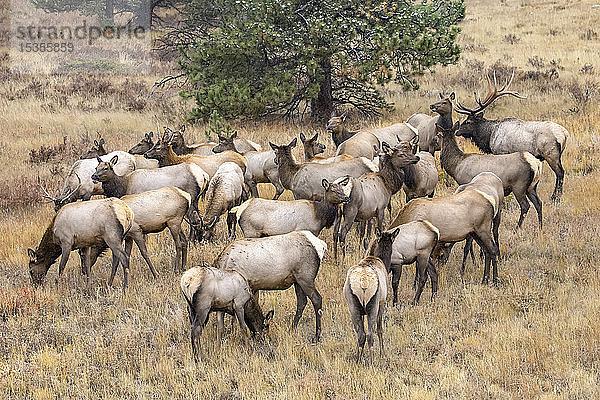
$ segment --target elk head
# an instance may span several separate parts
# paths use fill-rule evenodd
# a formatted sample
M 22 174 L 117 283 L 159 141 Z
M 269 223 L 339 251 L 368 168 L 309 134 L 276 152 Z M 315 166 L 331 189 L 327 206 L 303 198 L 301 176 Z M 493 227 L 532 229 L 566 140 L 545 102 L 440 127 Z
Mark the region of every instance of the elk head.
M 307 139 L 302 131 L 300 134 L 300 139 L 304 146 L 304 151 L 307 158 L 310 159 L 317 155 L 322 153 L 325 151 L 326 147 L 324 144 L 317 142 L 318 138 L 318 132 L 315 132 L 313 138 Z
M 85 154 L 80 157 L 80 159 L 86 159 L 93 158 L 97 156 L 102 156 L 108 154 L 107 150 L 104 147 L 105 142 L 104 138 L 102 138 L 100 133 L 98 131 L 97 133 L 98 137 L 99 138 L 94 140 L 92 148 L 85 153 Z
M 167 137 L 167 130 L 162 137 L 159 136 L 156 142 L 153 147 L 144 153 L 144 157 L 150 159 L 155 159 L 159 160 L 159 161 L 168 157 L 170 148 L 172 147 L 171 140 L 174 136 Z
M 345 177 L 338 179 L 331 183 L 326 179 L 322 179 L 322 185 L 325 189 L 325 193 L 324 197 L 326 201 L 332 204 L 339 204 L 346 203 L 350 201 L 350 195 L 352 184 L 349 185 L 350 181 L 350 176 L 345 176 Z
M 478 106 L 474 108 L 468 108 L 456 100 L 455 104 L 453 107 L 456 112 L 460 114 L 467 115 L 467 119 L 461 124 L 459 129 L 456 133 L 456 136 L 461 136 L 469 138 L 473 137 L 473 135 L 478 123 L 484 120 L 483 115 L 484 110 L 498 98 L 505 95 L 510 95 L 524 100 L 526 97 L 521 95 L 517 92 L 507 90 L 514 78 L 514 69 L 511 76 L 507 81 L 502 88 L 498 88 L 495 72 L 493 75 L 493 82 L 488 73 L 486 77 L 488 81 L 489 90 L 483 101 L 476 92 L 475 95 L 475 100 Z
M 65 195 L 61 196 L 52 196 L 48 191 L 41 183 L 40 177 L 38 175 L 37 181 L 38 187 L 42 190 L 43 194 L 43 198 L 45 198 L 53 202 L 55 211 L 57 211 L 63 206 L 68 203 L 72 201 L 71 199 L 74 194 L 80 190 L 81 184 L 81 180 L 78 174 L 75 173 L 76 179 L 77 177 L 78 182 L 75 186 L 75 188 L 68 191 Z
M 28 247 L 27 251 L 29 259 L 28 267 L 29 269 L 31 281 L 33 285 L 40 285 L 45 277 L 50 266 L 50 264 L 46 257 L 41 254 L 42 253 L 38 254 L 39 251 L 37 247 L 36 250 L 29 248 Z
M 327 131 L 331 133 L 333 137 L 341 135 L 344 127 L 344 123 L 347 115 L 347 112 L 339 116 L 333 111 L 326 127 Z
M 186 129 L 186 126 L 182 124 L 177 131 L 174 131 L 168 128 L 165 128 L 165 135 L 169 135 L 170 138 L 169 141 L 174 149 L 179 149 L 185 146 L 185 142 L 184 137 L 183 135 Z
M 381 232 L 377 228 L 376 231 L 377 238 L 370 244 L 369 248 L 366 253 L 367 255 L 371 255 L 379 258 L 383 262 L 388 272 L 390 270 L 391 258 L 392 249 L 393 243 L 399 232 L 399 227 L 395 228 L 387 231 Z
M 219 134 L 218 137 L 219 141 L 218 145 L 213 148 L 212 152 L 216 153 L 220 153 L 224 151 L 236 151 L 234 141 L 237 137 L 237 131 L 236 131 L 229 137 L 223 136 Z
M 154 146 L 153 137 L 153 132 L 150 132 L 145 134 L 143 139 L 129 150 L 128 153 L 133 154 L 142 155 L 152 148 Z
M 90 178 L 95 182 L 103 182 L 107 181 L 111 179 L 115 176 L 114 170 L 114 166 L 118 163 L 118 156 L 116 155 L 108 162 L 104 162 L 100 157 L 96 157 L 99 164 L 98 164 L 94 173 Z
M 275 164 L 279 165 L 279 163 L 286 159 L 293 158 L 292 150 L 297 144 L 297 138 L 295 138 L 287 145 L 283 145 L 279 146 L 269 142 L 270 147 L 272 148 L 275 153 L 275 161 L 274 159 Z
M 452 112 L 452 103 L 455 99 L 455 94 L 453 91 L 448 97 L 444 97 L 440 92 L 440 101 L 437 102 L 430 105 L 430 109 L 435 112 L 441 115 L 450 115 Z

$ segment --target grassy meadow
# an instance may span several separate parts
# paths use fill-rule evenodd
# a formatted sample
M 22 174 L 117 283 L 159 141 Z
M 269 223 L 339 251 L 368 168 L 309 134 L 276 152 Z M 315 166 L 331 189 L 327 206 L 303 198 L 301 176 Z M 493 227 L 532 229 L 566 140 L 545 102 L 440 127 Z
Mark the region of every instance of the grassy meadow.
M 440 272 L 438 297 L 431 302 L 429 284 L 418 306 L 410 306 L 414 268 L 406 268 L 400 286 L 401 309 L 387 308 L 384 325 L 385 354 L 375 357 L 374 365 L 354 362 L 356 340 L 342 293 L 346 269 L 363 255 L 353 231 L 349 236 L 350 252 L 345 261 L 335 262 L 331 252 L 327 252 L 316 282 L 324 305 L 322 342 L 313 346 L 314 312 L 309 303 L 295 333 L 290 328 L 296 301 L 293 289 L 261 295 L 262 309 L 276 311 L 268 337 L 245 348 L 237 325 L 226 333 L 220 352 L 214 351 L 216 329 L 213 316 L 202 336 L 207 360 L 196 366 L 192 360 L 186 304 L 179 290 L 179 272 L 172 271 L 171 258 L 175 251 L 169 233 L 149 236 L 149 252 L 161 276 L 154 280 L 137 249 L 133 249 L 129 289 L 124 295 L 120 289 L 122 274 L 117 274 L 114 287 L 106 287 L 111 257 L 105 256 L 94 266 L 92 288 L 86 291 L 77 254 L 72 252 L 61 287 L 54 286 L 57 264 L 51 268 L 44 286 L 36 290 L 29 282 L 27 247 L 35 248 L 55 211 L 42 200 L 35 181 L 39 175 L 50 190 L 57 190 L 69 166 L 101 131 L 110 150 L 128 149 L 157 124 L 178 127 L 192 104 L 178 98 L 176 89 L 152 93 L 152 84 L 169 70 L 159 65 L 154 76 L 35 76 L 10 74 L 3 47 L 0 86 L 0 277 L 0 399 L 100 398 L 293 399 L 590 399 L 600 397 L 600 273 L 597 267 L 600 256 L 600 53 L 600 10 L 595 1 L 466 0 L 467 12 L 459 41 L 463 49 L 460 63 L 423 76 L 420 90 L 403 94 L 392 86 L 385 89 L 397 108 L 378 121 L 367 121 L 353 114 L 347 120 L 350 129 L 402 121 L 415 112 L 425 112 L 440 93 L 456 92 L 460 101 L 473 106 L 473 90 L 485 91 L 485 71 L 493 66 L 503 80 L 512 66 L 518 69 L 512 87 L 529 99 L 501 98 L 485 113 L 488 118 L 514 117 L 552 120 L 565 126 L 570 133 L 563 158 L 566 174 L 562 203 L 552 204 L 548 201 L 554 187 L 554 175 L 546 163 L 538 191 L 544 203 L 544 229 L 539 232 L 533 206 L 519 232 L 514 230 L 520 210 L 515 200 L 507 200 L 500 232 L 500 287 L 481 286 L 482 261 L 475 267 L 469 262 L 463 285 L 459 275 L 462 245 L 457 245 L 448 263 Z M 330 154 L 333 145 L 323 126 L 305 125 L 294 120 L 256 123 L 232 123 L 240 135 L 268 147 L 268 141 L 287 143 L 302 130 L 321 132 Z M 220 221 L 217 242 L 191 247 L 187 265 L 210 262 L 227 244 L 224 218 Z M 205 141 L 204 126 L 188 126 L 188 141 Z M 442 172 L 437 194 L 452 192 L 457 185 Z M 261 195 L 270 198 L 274 188 L 262 184 Z M 331 229 L 320 234 L 332 248 Z M 462 141 L 462 147 L 475 152 L 473 144 Z M 394 199 L 394 211 L 402 204 L 401 198 Z

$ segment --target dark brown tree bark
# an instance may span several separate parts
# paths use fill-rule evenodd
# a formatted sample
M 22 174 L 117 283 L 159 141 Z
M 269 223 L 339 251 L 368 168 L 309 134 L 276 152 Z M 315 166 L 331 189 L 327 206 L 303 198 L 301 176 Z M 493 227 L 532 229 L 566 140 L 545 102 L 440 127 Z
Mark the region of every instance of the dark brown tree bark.
M 311 114 L 314 119 L 321 120 L 326 120 L 330 115 L 333 110 L 332 81 L 332 67 L 330 59 L 325 59 L 320 61 L 320 75 L 316 78 L 319 80 L 320 88 L 317 98 L 311 100 Z

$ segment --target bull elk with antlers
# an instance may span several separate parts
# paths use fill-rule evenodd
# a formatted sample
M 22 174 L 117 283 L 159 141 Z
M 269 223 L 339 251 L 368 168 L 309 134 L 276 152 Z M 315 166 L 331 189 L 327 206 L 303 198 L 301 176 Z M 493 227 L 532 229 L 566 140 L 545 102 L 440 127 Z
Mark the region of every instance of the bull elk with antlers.
M 509 95 L 519 98 L 526 98 L 514 91 L 507 90 L 514 77 L 514 72 L 502 88 L 498 87 L 495 75 L 493 81 L 488 74 L 487 78 L 490 88 L 488 93 L 482 101 L 476 93 L 475 98 L 478 107 L 468 108 L 456 100 L 453 110 L 468 117 L 461 125 L 455 135 L 472 139 L 477 146 L 486 153 L 503 154 L 518 152 L 529 152 L 539 159 L 547 161 L 557 177 L 554 190 L 551 201 L 558 201 L 562 193 L 564 177 L 564 171 L 561 161 L 561 157 L 564 150 L 568 131 L 562 126 L 556 123 L 548 121 L 525 121 L 515 118 L 507 118 L 499 120 L 488 120 L 482 117 L 484 110 L 498 98 L 505 95 Z

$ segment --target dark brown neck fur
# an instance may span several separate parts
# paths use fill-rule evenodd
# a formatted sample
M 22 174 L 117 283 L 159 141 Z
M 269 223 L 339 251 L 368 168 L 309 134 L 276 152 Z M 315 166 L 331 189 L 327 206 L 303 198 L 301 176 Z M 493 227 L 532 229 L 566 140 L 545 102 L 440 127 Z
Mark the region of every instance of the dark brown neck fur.
M 291 189 L 292 187 L 293 178 L 301 167 L 301 164 L 297 164 L 292 157 L 291 154 L 284 153 L 281 157 L 278 157 L 278 170 L 280 179 L 283 186 L 287 189 Z
M 454 177 L 456 172 L 456 168 L 468 155 L 462 152 L 460 148 L 458 147 L 454 133 L 450 130 L 445 130 L 443 133 L 443 137 L 441 146 L 440 161 L 443 168 L 449 174 Z
M 47 228 L 36 250 L 36 254 L 38 261 L 38 263 L 46 265 L 46 270 L 48 270 L 52 264 L 56 261 L 61 254 L 61 248 L 57 242 L 56 237 L 54 234 L 53 229 L 56 216 L 55 216 L 50 224 Z

